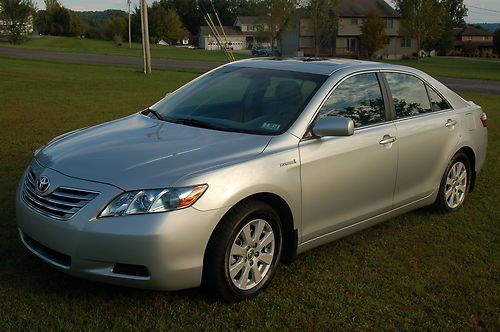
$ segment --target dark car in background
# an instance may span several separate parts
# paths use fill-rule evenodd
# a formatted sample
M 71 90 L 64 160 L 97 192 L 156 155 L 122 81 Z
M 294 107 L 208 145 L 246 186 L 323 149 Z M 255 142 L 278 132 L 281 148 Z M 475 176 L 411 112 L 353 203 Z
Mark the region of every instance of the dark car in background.
M 273 49 L 272 51 L 271 47 L 265 47 L 261 45 L 257 45 L 252 48 L 251 53 L 254 56 L 272 56 L 273 54 Z M 274 56 L 279 56 L 281 55 L 279 51 L 275 49 L 274 52 Z

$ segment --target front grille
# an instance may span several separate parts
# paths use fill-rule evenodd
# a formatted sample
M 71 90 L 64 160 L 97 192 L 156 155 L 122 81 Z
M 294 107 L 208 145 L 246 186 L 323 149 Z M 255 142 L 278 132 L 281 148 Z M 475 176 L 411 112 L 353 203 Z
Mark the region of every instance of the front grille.
M 69 268 L 71 265 L 71 257 L 67 255 L 63 254 L 45 246 L 33 239 L 24 233 L 22 233 L 21 236 L 25 243 L 29 248 L 48 260 L 64 267 Z
M 39 212 L 52 218 L 62 220 L 67 220 L 69 219 L 90 201 L 94 199 L 99 193 L 93 191 L 64 187 L 59 187 L 47 196 L 43 196 L 37 193 L 36 186 L 36 178 L 34 173 L 31 169 L 26 176 L 22 195 L 24 200 L 30 207 Z

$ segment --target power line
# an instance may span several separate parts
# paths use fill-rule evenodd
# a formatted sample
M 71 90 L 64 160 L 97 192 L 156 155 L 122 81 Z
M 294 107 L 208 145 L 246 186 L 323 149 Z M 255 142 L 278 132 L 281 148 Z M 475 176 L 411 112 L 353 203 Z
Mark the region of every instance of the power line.
M 484 15 L 494 17 L 500 18 L 500 14 L 489 13 L 479 12 L 471 11 L 472 14 L 479 15 Z
M 500 13 L 500 11 L 499 10 L 495 10 L 482 7 L 479 7 L 471 5 L 466 4 L 467 7 L 469 7 L 473 8 L 487 11 L 492 12 Z

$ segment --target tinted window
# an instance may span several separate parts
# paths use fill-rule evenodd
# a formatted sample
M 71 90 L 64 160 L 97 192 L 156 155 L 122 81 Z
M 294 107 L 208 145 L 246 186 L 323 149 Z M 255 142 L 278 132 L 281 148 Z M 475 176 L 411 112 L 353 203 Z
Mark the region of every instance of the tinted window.
M 394 103 L 397 118 L 402 118 L 431 112 L 431 107 L 424 83 L 416 77 L 410 75 L 395 73 L 386 73 L 385 75 L 391 91 Z
M 348 117 L 352 119 L 356 127 L 364 126 L 379 123 L 385 121 L 385 111 L 383 99 L 379 83 L 375 73 L 357 75 L 349 78 L 344 81 L 334 90 L 320 110 L 319 117 L 322 118 L 330 116 L 341 116 Z
M 431 107 L 432 111 L 437 111 L 450 109 L 451 108 L 445 100 L 436 93 L 433 89 L 426 85 L 427 90 L 431 103 Z
M 151 107 L 159 113 L 165 121 L 177 122 L 187 125 L 208 127 L 218 130 L 234 131 L 257 134 L 275 135 L 280 134 L 287 130 L 302 111 L 304 107 L 329 76 L 297 72 L 267 69 L 226 66 L 211 73 L 188 85 L 183 87 Z

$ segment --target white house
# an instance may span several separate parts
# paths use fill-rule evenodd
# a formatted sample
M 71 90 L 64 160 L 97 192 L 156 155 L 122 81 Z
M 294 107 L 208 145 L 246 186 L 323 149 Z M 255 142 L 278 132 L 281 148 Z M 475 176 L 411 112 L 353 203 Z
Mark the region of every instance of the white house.
M 233 26 L 223 26 L 224 33 L 219 25 L 216 30 L 221 37 L 220 43 L 221 42 L 225 44 L 227 38 L 227 45 L 230 49 L 235 50 L 241 50 L 247 48 L 245 37 L 242 33 L 241 30 Z M 208 26 L 201 26 L 200 29 L 199 44 L 199 48 L 203 48 L 207 50 L 221 50 L 211 30 Z

